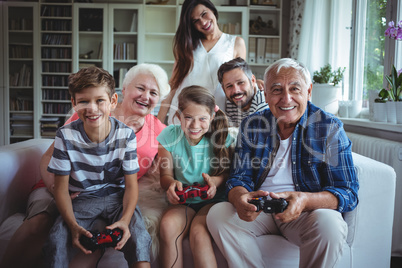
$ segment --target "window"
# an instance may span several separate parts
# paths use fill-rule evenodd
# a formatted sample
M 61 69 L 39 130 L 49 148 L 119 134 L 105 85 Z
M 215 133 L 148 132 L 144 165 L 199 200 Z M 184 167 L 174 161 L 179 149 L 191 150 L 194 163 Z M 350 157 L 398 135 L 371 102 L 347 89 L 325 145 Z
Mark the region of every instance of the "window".
M 376 97 L 378 91 L 387 86 L 384 74 L 388 74 L 393 64 L 398 70 L 402 68 L 402 41 L 397 41 L 384 36 L 385 31 L 390 21 L 399 22 L 402 18 L 402 0 L 329 0 L 325 1 L 319 0 L 305 0 L 300 33 L 299 50 L 293 53 L 297 59 L 305 64 L 312 74 L 329 62 L 334 70 L 340 67 L 346 67 L 342 87 L 342 91 L 339 95 L 338 100 L 351 100 L 345 104 L 354 107 L 353 115 L 368 115 L 368 113 L 360 113 L 361 107 L 368 107 L 370 91 L 374 93 L 370 97 Z
M 398 68 L 402 68 L 402 62 L 401 57 L 397 57 L 400 50 L 400 41 L 392 40 L 384 36 L 384 32 L 388 27 L 388 21 L 400 21 L 401 15 L 402 0 L 354 0 L 353 3 L 351 52 L 350 65 L 350 78 L 349 82 L 350 88 L 349 92 L 350 96 L 349 99 L 358 100 L 362 100 L 362 107 L 368 107 L 369 91 L 377 91 L 386 86 L 386 81 L 383 74 L 388 74 L 390 69 L 393 64 Z

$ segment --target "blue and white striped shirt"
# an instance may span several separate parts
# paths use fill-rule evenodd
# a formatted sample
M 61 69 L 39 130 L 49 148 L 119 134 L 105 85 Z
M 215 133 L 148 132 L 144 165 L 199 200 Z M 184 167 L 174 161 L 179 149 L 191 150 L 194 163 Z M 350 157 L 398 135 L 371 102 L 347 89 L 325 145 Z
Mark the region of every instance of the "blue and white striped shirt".
M 309 102 L 305 112 L 296 126 L 292 137 L 291 154 L 292 177 L 296 191 L 311 192 L 329 191 L 338 198 L 338 212 L 346 212 L 353 210 L 358 203 L 358 191 L 359 185 L 352 159 L 351 142 L 346 135 L 341 121 L 331 114 L 325 112 Z M 264 171 L 274 153 L 278 140 L 279 142 L 276 120 L 269 108 L 249 116 L 242 121 L 236 146 L 235 156 L 232 164 L 231 173 L 227 182 L 227 193 L 236 186 L 243 186 L 249 191 L 256 191 L 264 177 Z
M 120 191 L 124 188 L 124 175 L 137 173 L 139 169 L 137 157 L 137 150 L 136 137 L 132 129 L 114 118 L 110 117 L 111 131 L 105 140 L 100 143 L 94 143 L 90 141 L 84 130 L 83 122 L 79 119 L 71 123 L 60 128 L 57 132 L 55 140 L 55 147 L 53 155 L 48 167 L 49 172 L 60 175 L 69 175 L 69 190 L 73 192 L 79 191 L 83 194 L 87 194 L 97 196 L 105 196 Z
M 226 98 L 226 107 L 225 112 L 229 120 L 230 125 L 234 127 L 239 127 L 242 120 L 246 117 L 254 113 L 265 109 L 268 108 L 268 104 L 265 101 L 265 99 L 264 92 L 258 89 L 255 89 L 256 93 L 252 99 L 251 102 L 250 108 L 246 111 L 244 111 L 236 105 L 234 104 Z

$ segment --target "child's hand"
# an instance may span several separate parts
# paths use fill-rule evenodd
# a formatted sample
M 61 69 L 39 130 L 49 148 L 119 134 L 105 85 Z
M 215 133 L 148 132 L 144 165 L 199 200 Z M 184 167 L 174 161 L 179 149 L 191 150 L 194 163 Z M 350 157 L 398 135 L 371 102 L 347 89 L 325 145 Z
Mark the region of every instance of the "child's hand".
M 179 202 L 180 198 L 178 197 L 176 193 L 176 189 L 180 191 L 184 190 L 183 189 L 183 186 L 181 182 L 176 180 L 174 180 L 170 185 L 166 193 L 167 195 L 168 201 L 172 204 L 179 204 Z
M 71 195 L 70 196 L 72 200 L 78 197 L 78 195 L 82 192 L 73 192 L 69 194 Z
M 72 244 L 73 246 L 78 248 L 79 249 L 85 254 L 91 254 L 92 252 L 84 247 L 79 241 L 81 235 L 86 236 L 89 238 L 93 237 L 92 236 L 91 232 L 78 225 L 74 226 L 76 227 L 70 228 L 71 232 L 72 240 Z
M 217 188 L 214 181 L 213 177 L 212 177 L 205 173 L 202 173 L 204 180 L 209 187 L 208 192 L 207 190 L 208 198 L 208 199 L 212 199 L 215 195 L 217 190 Z
M 123 235 L 121 241 L 120 240 L 114 249 L 117 250 L 121 250 L 124 246 L 127 241 L 131 236 L 131 234 L 127 223 L 123 221 L 118 221 L 107 227 L 105 228 L 108 229 L 112 230 L 116 228 L 118 228 L 122 230 L 123 231 Z

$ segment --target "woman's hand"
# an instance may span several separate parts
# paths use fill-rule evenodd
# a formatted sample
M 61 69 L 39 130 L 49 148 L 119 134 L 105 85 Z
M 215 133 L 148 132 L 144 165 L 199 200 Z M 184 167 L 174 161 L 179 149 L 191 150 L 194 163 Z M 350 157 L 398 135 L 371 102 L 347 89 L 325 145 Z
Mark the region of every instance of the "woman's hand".
M 264 91 L 264 81 L 260 79 L 257 79 L 256 81 L 258 89 L 262 91 Z

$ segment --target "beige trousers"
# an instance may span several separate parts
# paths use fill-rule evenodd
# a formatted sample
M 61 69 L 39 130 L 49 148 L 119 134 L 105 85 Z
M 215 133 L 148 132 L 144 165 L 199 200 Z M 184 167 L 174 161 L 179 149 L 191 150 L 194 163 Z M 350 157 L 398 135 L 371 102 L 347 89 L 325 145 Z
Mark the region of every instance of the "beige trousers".
M 281 235 L 300 248 L 300 267 L 334 267 L 341 256 L 343 246 L 346 240 L 347 234 L 347 224 L 343 219 L 341 213 L 334 210 L 326 209 L 320 209 L 310 212 L 303 212 L 299 218 L 289 223 L 282 223 L 274 218 L 271 214 L 261 213 L 254 222 L 247 222 L 240 219 L 233 205 L 228 202 L 222 202 L 213 206 L 210 210 L 207 216 L 207 223 L 209 230 L 220 250 L 228 262 L 229 267 L 270 267 L 269 261 L 267 264 L 263 259 L 264 248 L 260 248 L 257 242 L 255 241 L 258 236 L 272 234 Z

